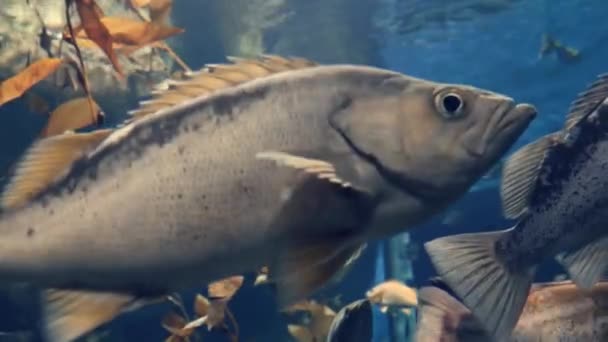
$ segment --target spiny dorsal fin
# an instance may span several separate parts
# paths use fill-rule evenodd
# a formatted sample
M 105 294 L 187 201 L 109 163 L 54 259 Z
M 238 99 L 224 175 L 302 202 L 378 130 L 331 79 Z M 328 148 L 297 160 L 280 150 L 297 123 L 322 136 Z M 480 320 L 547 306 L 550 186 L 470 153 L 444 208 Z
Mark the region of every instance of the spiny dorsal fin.
M 168 89 L 163 91 L 156 91 L 152 99 L 147 101 L 141 102 L 139 108 L 129 113 L 136 119 L 151 114 L 163 109 L 171 107 L 186 100 L 209 94 L 217 90 L 235 86 L 259 78 L 285 71 L 301 69 L 316 66 L 315 62 L 300 58 L 287 58 L 270 55 L 263 55 L 258 58 L 252 59 L 246 59 L 234 57 L 226 57 L 233 64 L 209 64 L 199 71 L 191 74 L 188 79 L 179 81 L 171 81 L 167 82 Z
M 596 107 L 601 104 L 608 95 L 608 74 L 605 74 L 598 76 L 597 80 L 587 87 L 585 91 L 579 94 L 577 98 L 572 103 L 569 110 L 569 114 L 567 115 L 565 127 L 568 129 L 578 122 L 580 119 L 593 112 Z
M 544 160 L 546 151 L 557 142 L 560 132 L 544 136 L 537 140 L 523 147 L 514 153 L 504 164 L 501 185 L 501 196 L 504 216 L 514 220 L 524 214 L 529 205 L 530 198 L 534 191 L 536 182 Z
M 14 209 L 23 205 L 42 191 L 63 174 L 75 160 L 94 148 L 112 132 L 109 128 L 88 133 L 67 133 L 40 140 L 28 150 L 23 158 L 17 165 L 14 176 L 3 192 L 0 204 L 5 209 Z

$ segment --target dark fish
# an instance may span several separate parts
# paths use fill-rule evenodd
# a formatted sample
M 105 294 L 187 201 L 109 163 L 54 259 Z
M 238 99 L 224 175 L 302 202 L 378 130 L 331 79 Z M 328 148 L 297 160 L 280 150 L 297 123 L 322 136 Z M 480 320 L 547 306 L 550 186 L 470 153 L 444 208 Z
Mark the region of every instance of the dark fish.
M 570 281 L 534 284 L 528 297 L 522 314 L 508 342 L 558 341 L 581 342 L 599 342 L 608 341 L 608 282 L 604 281 L 597 284 L 588 292 L 583 291 Z M 416 341 L 433 342 L 493 342 L 478 321 L 466 307 L 449 293 L 439 287 L 429 286 L 421 289 L 419 293 L 420 306 L 419 310 L 420 314 L 416 334 Z
M 342 308 L 335 317 L 331 325 L 327 340 L 327 342 L 372 342 L 373 329 L 371 304 L 368 300 L 362 299 L 350 304 Z
M 496 339 L 508 337 L 513 329 L 523 308 L 538 265 L 547 257 L 556 257 L 579 287 L 589 289 L 598 281 L 608 264 L 608 178 L 606 174 L 608 167 L 608 75 L 603 75 L 575 100 L 562 130 L 545 136 L 516 152 L 505 164 L 501 188 L 504 211 L 507 217 L 519 219 L 515 227 L 502 231 L 459 235 L 440 238 L 426 244 L 426 248 L 439 274 L 471 310 L 486 330 Z

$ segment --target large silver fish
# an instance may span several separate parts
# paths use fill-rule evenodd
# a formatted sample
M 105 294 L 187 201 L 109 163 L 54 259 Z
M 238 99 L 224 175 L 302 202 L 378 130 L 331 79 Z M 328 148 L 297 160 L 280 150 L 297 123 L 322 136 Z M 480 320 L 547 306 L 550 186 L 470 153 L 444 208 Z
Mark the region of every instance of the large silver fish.
M 508 338 L 522 310 L 538 265 L 547 257 L 556 257 L 579 287 L 588 289 L 597 282 L 608 265 L 608 178 L 606 174 L 608 167 L 608 75 L 603 75 L 573 102 L 564 130 L 543 137 L 519 150 L 505 163 L 502 182 L 503 209 L 509 218 L 518 218 L 519 222 L 512 228 L 504 231 L 459 235 L 440 238 L 426 244 L 426 248 L 439 274 L 471 310 L 491 336 L 498 340 Z
M 517 139 L 535 115 L 532 105 L 515 105 L 512 98 L 467 86 L 437 83 L 378 68 L 348 65 L 319 66 L 299 60 L 268 57 L 258 60 L 237 60 L 235 65 L 214 66 L 184 82 L 178 82 L 134 113 L 137 119 L 105 137 L 105 131 L 88 134 L 67 134 L 36 143 L 19 165 L 2 203 L 11 208 L 1 217 L 0 280 L 10 282 L 29 282 L 44 288 L 64 289 L 47 292 L 46 318 L 47 332 L 52 340 L 70 340 L 108 320 L 139 300 L 269 266 L 282 304 L 305 296 L 331 278 L 368 239 L 386 237 L 424 221 L 465 193 Z M 72 166 L 55 180 L 66 162 L 74 159 Z M 78 158 L 82 150 L 95 149 Z
M 512 342 L 560 341 L 577 342 L 602 342 L 608 340 L 608 282 L 599 282 L 589 291 L 583 291 L 570 281 L 542 283 L 533 284 L 523 311 L 511 336 L 507 341 Z M 440 287 L 428 286 L 419 290 L 420 314 L 416 332 L 416 341 L 433 342 L 493 342 L 469 310 L 453 296 Z

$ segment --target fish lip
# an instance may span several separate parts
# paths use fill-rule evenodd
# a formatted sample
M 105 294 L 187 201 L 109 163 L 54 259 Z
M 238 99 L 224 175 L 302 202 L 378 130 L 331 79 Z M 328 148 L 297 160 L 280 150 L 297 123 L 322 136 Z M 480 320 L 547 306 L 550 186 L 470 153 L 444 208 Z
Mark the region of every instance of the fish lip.
M 512 131 L 512 126 L 519 126 L 518 131 L 524 129 L 535 117 L 537 113 L 536 108 L 530 104 L 522 103 L 516 104 L 513 99 L 509 99 L 497 106 L 494 111 L 495 115 L 489 122 L 484 134 L 482 141 L 478 148 L 469 151 L 473 156 L 478 157 L 484 156 L 492 140 L 500 137 L 501 132 Z M 516 135 L 521 135 L 521 132 Z
M 501 119 L 496 126 L 497 128 L 495 133 L 502 131 L 506 129 L 510 126 L 514 124 L 521 123 L 521 124 L 530 122 L 536 117 L 537 113 L 536 108 L 532 105 L 524 103 L 520 103 L 512 107 L 507 111 L 503 115 Z

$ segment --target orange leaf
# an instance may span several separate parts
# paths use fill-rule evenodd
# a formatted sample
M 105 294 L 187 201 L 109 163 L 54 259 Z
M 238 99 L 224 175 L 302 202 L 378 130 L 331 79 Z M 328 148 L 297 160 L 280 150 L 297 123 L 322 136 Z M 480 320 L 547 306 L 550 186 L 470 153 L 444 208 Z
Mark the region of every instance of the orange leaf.
M 148 45 L 156 44 L 165 39 L 174 35 L 184 32 L 184 29 L 121 17 L 105 17 L 100 19 L 101 22 L 107 29 L 113 40 L 112 49 L 119 49 L 124 53 L 128 55 L 136 50 Z M 86 33 L 82 32 L 76 35 L 79 46 L 86 48 L 92 48 L 97 46 L 92 40 L 87 37 Z
M 19 97 L 30 88 L 47 77 L 59 68 L 63 60 L 56 58 L 46 58 L 37 61 L 29 66 L 18 74 L 8 79 L 0 84 L 0 105 Z
M 242 285 L 244 278 L 243 276 L 234 276 L 218 281 L 214 282 L 208 285 L 208 292 L 210 298 L 231 298 Z
M 138 46 L 142 45 L 146 45 L 156 41 L 163 40 L 170 37 L 184 32 L 184 29 L 148 22 L 141 21 L 120 17 L 105 17 L 101 19 L 101 21 L 111 34 L 114 42 L 126 45 L 134 45 Z
M 51 114 L 46 126 L 43 131 L 42 136 L 45 137 L 61 134 L 69 130 L 76 130 L 94 124 L 98 124 L 103 115 L 98 105 L 93 101 L 95 116 L 91 115 L 89 107 L 88 97 L 81 97 L 66 102 L 57 107 Z
M 78 45 L 80 48 L 89 49 L 96 49 L 100 47 L 93 41 L 87 38 L 77 38 L 76 41 Z M 117 43 L 114 42 L 111 47 L 115 50 L 124 49 L 126 45 Z
M 210 303 L 208 299 L 203 296 L 199 294 L 195 297 L 194 306 L 194 311 L 197 316 L 202 317 L 207 315 L 209 310 Z
M 186 319 L 174 312 L 170 312 L 162 319 L 161 325 L 174 336 L 182 337 L 186 337 L 191 336 L 195 329 L 186 329 L 184 328 L 188 322 L 187 323 Z
M 81 24 L 88 37 L 100 47 L 109 58 L 115 70 L 123 77 L 123 73 L 113 49 L 112 43 L 112 37 L 108 30 L 100 20 L 102 15 L 99 8 L 93 0 L 76 0 L 77 10 L 81 20 Z

